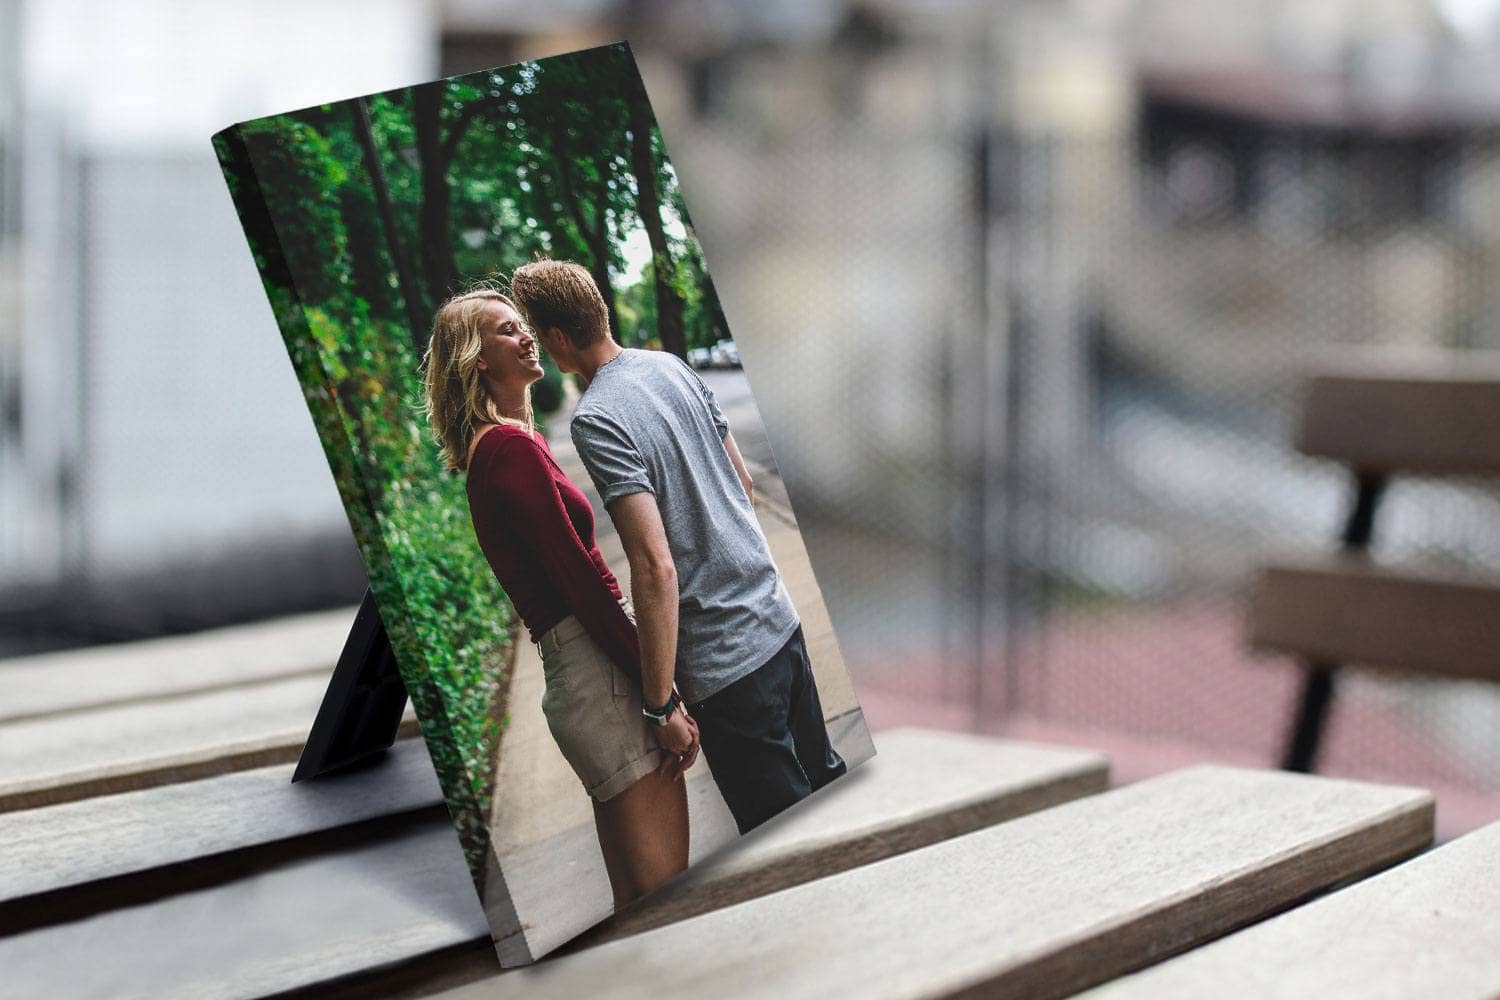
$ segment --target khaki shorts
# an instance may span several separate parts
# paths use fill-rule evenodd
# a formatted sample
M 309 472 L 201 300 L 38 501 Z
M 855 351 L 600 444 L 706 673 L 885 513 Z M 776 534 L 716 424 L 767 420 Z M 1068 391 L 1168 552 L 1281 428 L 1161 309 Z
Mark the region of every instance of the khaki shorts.
M 642 696 L 638 685 L 610 660 L 574 616 L 567 617 L 539 640 L 546 686 L 541 705 L 550 730 L 560 750 L 591 797 L 603 802 L 615 796 L 658 767 L 661 752 L 651 724 L 642 714 Z M 633 622 L 634 616 L 628 600 L 621 600 Z

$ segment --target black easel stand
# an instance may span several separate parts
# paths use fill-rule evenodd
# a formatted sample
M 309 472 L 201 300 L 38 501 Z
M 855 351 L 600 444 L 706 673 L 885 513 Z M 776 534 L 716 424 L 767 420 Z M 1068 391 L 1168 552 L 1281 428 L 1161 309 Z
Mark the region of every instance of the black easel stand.
M 371 592 L 367 588 L 291 781 L 307 779 L 348 765 L 390 747 L 395 740 L 408 695 Z

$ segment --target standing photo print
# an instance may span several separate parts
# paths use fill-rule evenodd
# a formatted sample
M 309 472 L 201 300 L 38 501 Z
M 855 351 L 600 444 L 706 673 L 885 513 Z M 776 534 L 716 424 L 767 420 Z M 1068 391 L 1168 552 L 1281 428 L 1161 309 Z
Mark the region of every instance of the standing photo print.
M 329 463 L 504 966 L 531 963 L 871 758 L 873 746 L 638 70 L 624 43 L 440 80 L 238 123 L 213 136 L 216 154 Z

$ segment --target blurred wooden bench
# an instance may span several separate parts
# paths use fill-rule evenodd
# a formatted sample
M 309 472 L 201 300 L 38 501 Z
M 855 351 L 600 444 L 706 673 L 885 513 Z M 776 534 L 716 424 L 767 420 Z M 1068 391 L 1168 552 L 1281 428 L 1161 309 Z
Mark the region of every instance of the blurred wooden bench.
M 1313 769 L 1338 667 L 1346 664 L 1433 675 L 1500 680 L 1500 580 L 1420 567 L 1379 566 L 1367 557 L 1381 499 L 1392 476 L 1500 476 L 1500 358 L 1490 353 L 1454 353 L 1411 356 L 1352 365 L 1346 370 L 1316 375 L 1308 379 L 1295 444 L 1300 453 L 1338 461 L 1350 471 L 1354 489 L 1337 553 L 1282 561 L 1259 570 L 1250 592 L 1247 633 L 1251 648 L 1290 654 L 1304 661 L 1307 672 L 1299 708 L 1290 728 L 1283 766 L 1300 772 Z

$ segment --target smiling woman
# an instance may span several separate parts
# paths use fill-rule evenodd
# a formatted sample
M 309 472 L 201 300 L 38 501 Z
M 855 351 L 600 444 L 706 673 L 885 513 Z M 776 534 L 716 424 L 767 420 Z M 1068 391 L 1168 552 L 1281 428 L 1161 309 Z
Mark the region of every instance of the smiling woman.
M 451 470 L 467 469 L 471 450 L 481 425 L 509 424 L 532 431 L 536 428 L 531 402 L 531 385 L 543 375 L 534 340 L 509 297 L 486 284 L 449 299 L 437 312 L 425 362 L 425 400 L 428 423 L 441 444 L 443 459 Z
M 524 375 L 540 378 L 543 373 L 535 339 L 529 332 L 513 307 L 497 301 L 486 302 L 480 323 L 481 331 L 481 347 L 477 367 L 493 380 L 495 387 L 513 384 L 504 376 L 509 368 L 518 367 Z M 529 380 L 524 384 L 529 388 Z

